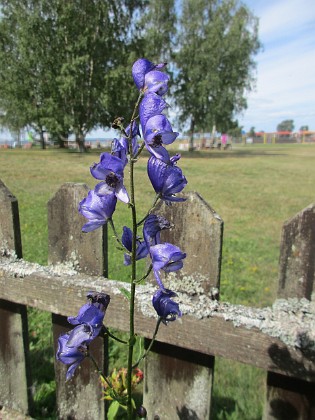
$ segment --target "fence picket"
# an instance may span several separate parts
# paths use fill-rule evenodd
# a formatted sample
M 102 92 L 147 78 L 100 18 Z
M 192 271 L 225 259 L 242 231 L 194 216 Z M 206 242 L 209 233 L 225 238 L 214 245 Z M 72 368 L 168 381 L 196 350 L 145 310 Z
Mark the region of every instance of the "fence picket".
M 157 415 L 162 419 L 167 418 L 197 418 L 210 419 L 211 401 L 215 357 L 199 353 L 193 349 L 189 350 L 159 342 L 156 342 L 145 361 L 144 405 L 150 413 Z M 188 254 L 184 262 L 184 268 L 176 274 L 172 273 L 172 284 L 170 288 L 176 292 L 182 288 L 189 287 L 189 283 L 199 281 L 199 286 L 203 293 L 208 294 L 215 290 L 214 294 L 218 297 L 220 274 L 223 227 L 223 221 L 197 193 L 191 192 L 186 195 L 187 201 L 175 206 L 158 205 L 156 212 L 174 224 L 175 228 L 162 232 L 162 240 L 175 244 Z M 159 392 L 155 392 L 157 382 L 159 386 Z M 150 343 L 146 339 L 146 346 Z M 169 281 L 166 277 L 165 284 Z M 165 328 L 162 324 L 161 328 Z
M 31 411 L 31 404 L 32 400 L 30 391 L 31 387 L 31 383 L 30 370 L 28 356 L 28 339 L 27 316 L 26 306 L 0 299 L 0 329 L 1 333 L 0 346 L 0 404 L 27 414 Z M 0 179 L 0 254 L 15 252 L 18 258 L 22 258 L 22 247 L 20 229 L 18 206 L 18 201 Z
M 86 220 L 78 213 L 78 203 L 87 195 L 88 187 L 83 184 L 65 183 L 49 202 L 48 208 L 49 263 L 71 263 L 78 272 L 94 275 L 103 275 L 107 273 L 107 258 L 103 256 L 107 254 L 107 233 L 106 228 L 97 230 L 87 235 L 80 231 Z M 57 397 L 58 419 L 77 419 L 76 413 L 80 413 L 80 419 L 100 419 L 105 418 L 105 403 L 101 399 L 101 386 L 99 378 L 89 360 L 85 360 L 78 369 L 78 373 L 69 382 L 65 383 L 65 375 L 67 368 L 59 362 L 55 362 L 55 367 L 57 387 Z M 98 338 L 91 347 L 91 351 L 100 368 L 106 370 L 108 357 L 105 339 Z M 67 322 L 66 318 L 57 314 L 52 314 L 54 345 L 56 351 L 58 337 L 71 329 L 71 325 Z M 82 306 L 85 302 L 84 295 L 90 290 L 82 290 Z
M 306 298 L 311 300 L 315 284 L 315 204 L 312 204 L 297 214 L 283 225 L 282 235 L 280 249 L 280 260 L 279 283 L 278 298 Z M 264 415 L 264 420 L 269 420 L 273 419 L 282 420 L 290 419 L 311 420 L 315 418 L 315 383 L 309 383 L 293 378 L 288 378 L 273 372 L 267 372 L 267 398 Z M 300 339 L 307 340 L 307 336 Z

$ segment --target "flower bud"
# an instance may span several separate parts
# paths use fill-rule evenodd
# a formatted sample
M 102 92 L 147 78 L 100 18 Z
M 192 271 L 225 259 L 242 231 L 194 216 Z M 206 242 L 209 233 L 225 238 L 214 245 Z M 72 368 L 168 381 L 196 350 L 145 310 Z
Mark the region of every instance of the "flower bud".
M 147 411 L 145 407 L 144 406 L 140 406 L 137 410 L 137 415 L 141 418 L 145 418 L 147 415 Z

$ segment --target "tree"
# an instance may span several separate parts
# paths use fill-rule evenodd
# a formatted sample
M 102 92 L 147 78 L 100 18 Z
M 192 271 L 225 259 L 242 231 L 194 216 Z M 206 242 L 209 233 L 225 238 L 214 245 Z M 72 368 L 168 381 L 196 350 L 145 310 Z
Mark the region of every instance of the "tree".
M 309 126 L 308 125 L 305 125 L 301 126 L 299 131 L 309 131 Z
M 130 23 L 136 10 L 142 5 L 143 1 L 132 1 L 74 0 L 69 2 L 62 0 L 30 0 L 26 1 L 12 0 L 2 0 L 0 3 L 2 14 L 0 25 L 0 107 L 6 111 L 7 124 L 19 113 L 22 124 L 30 124 L 41 134 L 44 126 L 50 131 L 64 136 L 73 133 L 80 148 L 84 149 L 84 139 L 87 132 L 97 125 L 109 126 L 113 115 L 108 106 L 119 111 L 128 109 L 129 102 L 118 100 L 121 87 L 121 78 L 114 75 L 127 60 L 126 47 L 129 41 Z M 130 75 L 127 85 L 131 86 L 132 82 Z
M 136 34 L 138 41 L 138 47 L 141 52 L 140 55 L 149 58 L 153 63 L 166 62 L 170 60 L 172 56 L 174 44 L 174 38 L 176 34 L 176 20 L 177 22 L 174 0 L 162 0 L 164 1 L 149 0 L 140 19 L 136 24 L 137 29 Z
M 190 150 L 193 150 L 193 138 L 195 130 L 206 130 L 215 125 L 218 131 L 226 132 L 231 125 L 235 125 L 234 116 L 248 105 L 244 94 L 251 90 L 254 82 L 253 71 L 255 67 L 253 56 L 258 52 L 260 45 L 258 38 L 258 21 L 247 8 L 236 0 L 183 0 L 183 6 L 179 22 L 178 49 L 175 56 L 177 68 L 177 88 L 174 93 L 179 110 L 179 122 L 183 124 L 190 120 Z
M 251 137 L 256 137 L 256 132 L 255 127 L 251 127 L 249 133 L 247 134 Z
M 283 131 L 287 131 L 292 132 L 294 129 L 294 121 L 292 120 L 285 120 L 283 121 L 277 125 L 277 130 L 278 132 Z

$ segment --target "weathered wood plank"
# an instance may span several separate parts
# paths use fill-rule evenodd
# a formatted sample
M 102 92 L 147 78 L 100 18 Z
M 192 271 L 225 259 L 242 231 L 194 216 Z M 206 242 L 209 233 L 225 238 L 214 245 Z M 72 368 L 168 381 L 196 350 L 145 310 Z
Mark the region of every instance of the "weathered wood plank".
M 286 298 L 306 298 L 311 300 L 315 282 L 315 204 L 312 204 L 297 214 L 283 225 L 280 252 L 279 287 L 278 296 Z M 285 420 L 289 418 L 297 418 L 301 420 L 310 420 L 315 418 L 315 383 L 309 384 L 293 379 L 289 380 L 282 375 L 272 372 L 268 372 L 267 377 L 267 398 L 265 407 L 264 418 L 268 420 L 275 419 Z M 309 332 L 305 332 L 300 338 L 309 341 Z
M 199 418 L 206 419 L 210 418 L 212 389 L 214 370 L 214 357 L 204 355 L 194 350 L 194 345 L 189 352 L 175 347 L 172 352 L 168 354 L 169 346 L 160 342 L 151 349 L 151 351 L 145 360 L 145 368 L 144 405 L 150 414 L 154 413 L 159 414 L 160 418 L 183 418 L 184 413 L 190 413 Z M 209 295 L 212 289 L 219 290 L 223 226 L 223 222 L 213 209 L 195 192 L 185 193 L 186 202 L 175 205 L 169 206 L 162 202 L 155 208 L 154 213 L 161 215 L 167 219 L 175 228 L 161 232 L 161 240 L 179 246 L 187 255 L 182 269 L 170 276 L 166 276 L 165 283 L 167 287 L 176 292 L 180 292 L 186 286 L 185 281 L 192 282 L 198 275 L 200 291 L 205 295 Z M 156 385 L 154 381 L 159 381 L 159 398 L 156 392 Z M 167 365 L 167 369 L 160 368 Z M 198 399 L 192 397 L 198 395 Z
M 22 258 L 22 243 L 21 239 L 20 226 L 18 205 L 18 201 L 15 196 L 11 193 L 0 179 L 0 250 L 14 251 L 18 258 Z
M 65 183 L 48 203 L 48 231 L 49 247 L 48 260 L 50 264 L 65 264 L 73 267 L 79 272 L 92 275 L 107 275 L 107 228 L 97 230 L 86 235 L 80 230 L 87 220 L 78 213 L 79 202 L 88 194 L 88 188 L 85 184 Z M 101 400 L 102 392 L 101 384 L 98 375 L 89 361 L 85 360 L 80 366 L 75 377 L 66 383 L 65 378 L 67 367 L 55 360 L 55 367 L 57 390 L 58 419 L 80 418 L 99 419 L 105 418 L 105 402 Z M 58 315 L 52 311 L 52 318 L 54 342 L 54 347 L 56 352 L 58 341 L 58 337 L 73 328 L 67 321 L 65 317 Z M 100 368 L 104 371 L 107 366 L 107 346 L 104 339 L 99 338 L 91 346 L 91 351 Z M 85 303 L 84 297 L 80 306 Z M 70 294 L 67 299 L 73 299 Z M 76 316 L 76 310 L 71 314 Z
M 30 388 L 31 383 L 30 370 L 28 356 L 28 339 L 27 316 L 26 307 L 22 305 L 0 299 L 0 404 L 19 411 L 24 414 L 28 414 L 31 408 L 31 399 Z M 16 254 L 20 259 L 22 256 L 22 247 L 20 229 L 18 206 L 17 200 L 0 180 L 0 255 L 5 255 Z M 10 286 L 15 295 L 18 290 L 13 280 Z
M 277 301 L 273 308 L 258 309 L 212 301 L 209 297 L 196 294 L 192 291 L 188 293 L 178 293 L 180 304 L 184 313 L 182 320 L 171 323 L 166 327 L 161 325 L 158 337 L 159 341 L 210 355 L 220 356 L 286 375 L 310 381 L 315 381 L 315 309 L 314 304 L 305 299 L 300 301 L 295 299 Z M 128 284 L 98 277 L 85 276 L 67 268 L 62 272 L 60 267 L 42 267 L 22 261 L 20 262 L 5 258 L 0 261 L 0 298 L 31 306 L 57 314 L 67 316 L 75 314 L 85 300 L 85 292 L 89 290 L 103 291 L 111 295 L 111 302 L 106 313 L 105 324 L 109 327 L 125 331 L 128 327 L 127 299 L 119 292 L 121 287 L 128 288 Z M 136 303 L 136 330 L 139 335 L 150 338 L 154 330 L 156 321 L 150 298 L 156 288 L 151 285 L 137 286 Z M 198 278 L 195 285 L 198 289 Z

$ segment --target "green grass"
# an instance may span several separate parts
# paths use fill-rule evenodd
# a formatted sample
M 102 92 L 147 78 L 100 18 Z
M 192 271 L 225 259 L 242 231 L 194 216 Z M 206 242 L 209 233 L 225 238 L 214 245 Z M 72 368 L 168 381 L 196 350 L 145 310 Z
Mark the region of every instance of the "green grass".
M 188 180 L 187 190 L 196 190 L 211 205 L 224 220 L 224 239 L 221 284 L 221 300 L 255 306 L 267 306 L 275 300 L 277 290 L 279 247 L 282 223 L 315 200 L 314 186 L 315 172 L 315 145 L 263 145 L 239 146 L 229 151 L 196 152 L 192 154 L 183 152 L 180 164 Z M 0 150 L 1 179 L 19 200 L 24 259 L 45 264 L 47 260 L 47 202 L 64 182 L 85 182 L 92 188 L 95 183 L 89 172 L 89 165 L 99 158 L 94 152 L 84 155 L 57 150 L 18 150 Z M 264 395 L 264 372 L 226 360 L 217 359 L 214 391 L 216 419 L 257 419 L 261 417 Z M 47 315 L 31 310 L 30 320 L 32 360 L 36 374 L 35 395 L 38 418 L 49 418 L 54 406 L 53 359 L 50 334 L 47 330 Z M 146 159 L 142 157 L 137 165 L 137 179 L 139 187 L 137 193 L 138 205 L 145 211 L 152 198 L 151 188 L 146 177 Z M 109 265 L 109 275 L 117 279 L 126 279 L 128 273 L 121 263 L 121 256 L 116 257 L 115 247 L 112 243 Z M 117 227 L 128 224 L 129 216 L 127 207 L 119 203 L 115 214 Z M 115 360 L 116 349 L 112 349 L 112 359 Z

